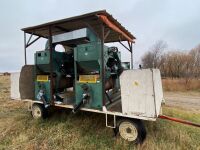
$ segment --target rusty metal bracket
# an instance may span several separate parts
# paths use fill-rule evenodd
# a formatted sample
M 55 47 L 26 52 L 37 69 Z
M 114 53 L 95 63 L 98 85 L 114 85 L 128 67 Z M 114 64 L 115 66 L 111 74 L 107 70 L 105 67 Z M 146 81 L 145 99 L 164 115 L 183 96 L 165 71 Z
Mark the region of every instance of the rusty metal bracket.
M 31 42 L 26 44 L 26 48 L 33 44 L 35 42 L 42 37 L 38 37 Z
M 119 42 L 120 44 L 129 51 L 131 52 L 131 49 L 130 49 L 120 41 Z
M 104 37 L 104 42 L 110 33 L 110 30 L 108 30 Z

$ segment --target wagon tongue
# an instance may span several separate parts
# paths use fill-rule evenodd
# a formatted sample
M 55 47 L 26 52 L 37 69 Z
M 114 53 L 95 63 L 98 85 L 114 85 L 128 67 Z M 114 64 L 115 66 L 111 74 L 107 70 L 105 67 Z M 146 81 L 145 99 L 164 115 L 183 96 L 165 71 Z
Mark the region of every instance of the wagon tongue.
M 194 123 L 189 121 L 176 118 L 167 116 L 165 115 L 159 115 L 159 118 L 168 120 L 178 122 L 183 124 L 192 125 L 190 126 L 200 127 L 200 124 Z

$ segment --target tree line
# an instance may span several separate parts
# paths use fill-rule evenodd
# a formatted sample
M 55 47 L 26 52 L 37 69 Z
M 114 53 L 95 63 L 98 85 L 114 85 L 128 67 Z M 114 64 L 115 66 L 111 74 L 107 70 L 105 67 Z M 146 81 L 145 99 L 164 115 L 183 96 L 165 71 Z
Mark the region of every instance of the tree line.
M 185 79 L 194 78 L 200 78 L 200 45 L 188 51 L 180 51 L 182 50 L 175 51 L 171 51 L 167 50 L 167 46 L 166 42 L 162 41 L 157 41 L 152 47 L 149 51 L 144 54 L 141 60 L 142 64 L 142 68 L 156 68 L 160 69 L 162 77 L 179 78 L 187 78 Z

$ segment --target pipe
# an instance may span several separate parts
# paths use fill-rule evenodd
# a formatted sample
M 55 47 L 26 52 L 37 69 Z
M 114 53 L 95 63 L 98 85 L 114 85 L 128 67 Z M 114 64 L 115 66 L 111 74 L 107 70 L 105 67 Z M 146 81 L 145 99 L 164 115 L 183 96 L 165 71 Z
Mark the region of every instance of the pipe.
M 193 126 L 198 127 L 200 127 L 200 124 L 195 123 L 188 121 L 176 118 L 171 117 L 164 115 L 159 115 L 158 117 L 162 119 L 164 119 L 176 122 L 184 124 Z

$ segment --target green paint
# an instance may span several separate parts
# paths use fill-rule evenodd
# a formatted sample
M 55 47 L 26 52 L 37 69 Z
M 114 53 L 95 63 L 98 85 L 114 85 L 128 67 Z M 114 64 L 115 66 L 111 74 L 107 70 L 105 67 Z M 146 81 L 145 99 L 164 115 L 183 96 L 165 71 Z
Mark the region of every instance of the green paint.
M 84 44 L 77 45 L 74 49 L 74 53 L 71 55 L 69 55 L 64 52 L 56 52 L 54 49 L 52 52 L 52 56 L 53 72 L 55 75 L 55 83 L 53 88 L 55 89 L 55 94 L 59 93 L 58 89 L 59 85 L 58 85 L 60 78 L 69 74 L 73 76 L 74 82 L 75 100 L 74 104 L 78 104 L 82 100 L 83 94 L 83 90 L 81 86 L 85 84 L 89 87 L 89 95 L 90 97 L 87 102 L 83 107 L 89 108 L 102 109 L 103 93 L 106 91 L 102 90 L 102 77 L 101 68 L 105 68 L 105 80 L 108 80 L 111 76 L 117 80 L 113 81 L 116 82 L 115 86 L 118 90 L 119 86 L 118 69 L 109 67 L 110 59 L 120 62 L 120 53 L 112 50 L 108 47 L 104 45 L 104 51 L 103 56 L 104 54 L 103 62 L 104 60 L 104 66 L 101 66 L 101 60 L 102 62 L 101 53 L 101 42 L 99 38 L 88 29 L 87 30 L 87 37 L 89 41 L 88 43 Z M 50 71 L 50 53 L 48 49 L 44 51 L 40 51 L 35 53 L 35 65 L 36 63 L 35 72 L 35 76 L 41 74 L 45 74 L 49 75 Z M 47 97 L 48 101 L 50 101 L 50 79 L 49 82 L 39 82 L 35 81 L 35 94 L 36 98 L 40 89 L 45 90 L 45 94 Z M 79 83 L 79 75 L 99 75 L 99 79 L 96 83 Z M 67 63 L 71 65 L 65 66 L 67 73 L 62 71 L 62 65 Z M 119 65 L 114 67 L 120 67 Z
M 50 94 L 51 96 L 50 91 L 51 91 L 50 88 L 50 81 L 46 82 L 41 82 L 35 81 L 35 98 L 37 101 L 37 96 L 40 90 L 43 90 L 45 94 L 47 102 L 49 103 L 50 101 Z
M 75 87 L 76 85 L 75 91 L 76 95 L 76 99 L 75 103 L 77 104 L 81 101 L 82 97 L 83 91 L 81 87 L 83 84 L 87 84 L 89 88 L 89 91 L 90 97 L 87 102 L 88 103 L 83 106 L 87 108 L 92 108 L 101 109 L 102 107 L 102 83 L 78 83 L 77 81 Z

